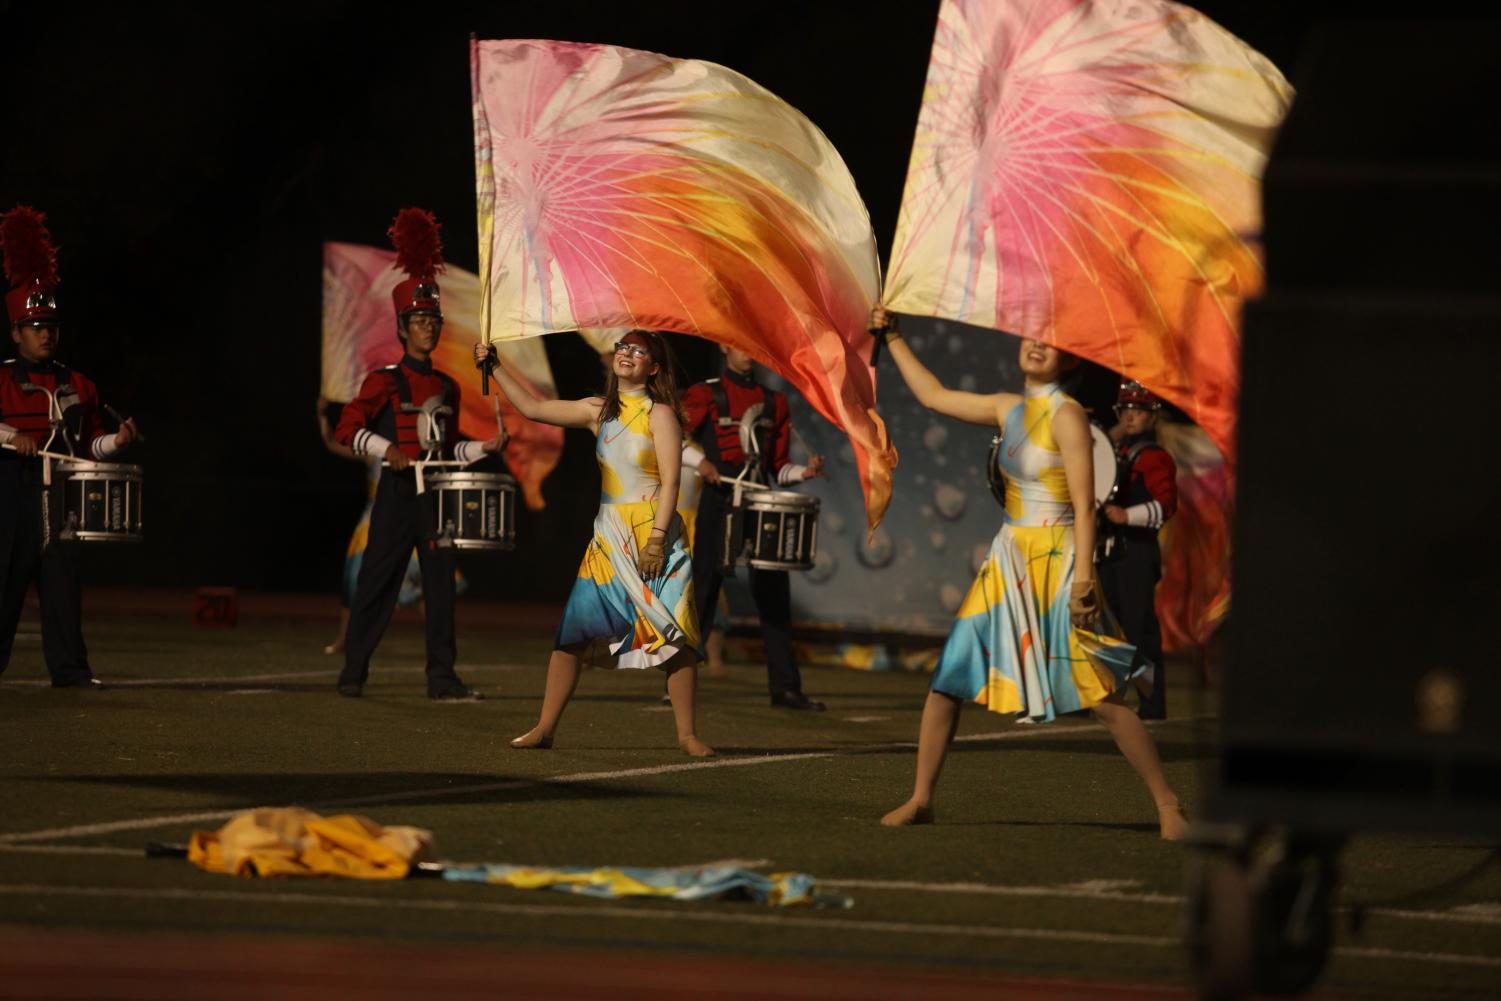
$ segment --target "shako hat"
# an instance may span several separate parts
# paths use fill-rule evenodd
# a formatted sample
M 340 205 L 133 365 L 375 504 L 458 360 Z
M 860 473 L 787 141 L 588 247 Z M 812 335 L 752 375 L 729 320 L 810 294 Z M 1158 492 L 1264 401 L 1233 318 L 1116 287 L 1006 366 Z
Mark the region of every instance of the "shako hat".
M 1116 406 L 1122 409 L 1131 408 L 1155 411 L 1160 410 L 1163 405 L 1162 400 L 1138 382 L 1128 379 L 1122 379 L 1119 390 Z

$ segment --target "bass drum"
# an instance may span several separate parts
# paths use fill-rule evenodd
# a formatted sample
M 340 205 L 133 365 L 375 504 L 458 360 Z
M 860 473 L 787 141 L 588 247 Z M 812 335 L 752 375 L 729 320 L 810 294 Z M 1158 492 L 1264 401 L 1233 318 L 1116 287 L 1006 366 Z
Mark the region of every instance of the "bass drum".
M 1094 494 L 1098 508 L 1113 498 L 1117 488 L 1118 467 L 1115 449 L 1107 434 L 1092 422 L 1090 425 L 1094 487 Z M 987 475 L 991 491 L 997 502 L 1004 510 L 1005 504 L 1005 477 L 999 464 L 1002 436 L 997 434 L 992 437 L 991 449 L 987 465 Z

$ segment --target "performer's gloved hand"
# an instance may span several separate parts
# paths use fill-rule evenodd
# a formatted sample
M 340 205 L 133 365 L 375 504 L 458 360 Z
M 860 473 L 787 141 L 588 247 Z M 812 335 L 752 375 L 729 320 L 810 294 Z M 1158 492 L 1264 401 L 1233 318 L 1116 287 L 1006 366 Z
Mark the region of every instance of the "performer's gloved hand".
M 388 447 L 384 455 L 385 460 L 391 469 L 398 471 L 404 470 L 410 466 L 411 459 L 394 444 Z
M 883 341 L 893 336 L 900 336 L 900 332 L 894 315 L 887 312 L 884 307 L 877 305 L 872 310 L 868 329 L 872 336 Z
M 702 478 L 707 482 L 711 484 L 718 484 L 721 480 L 722 476 L 717 466 L 710 459 L 706 458 L 698 462 L 697 469 Z
M 665 533 L 658 529 L 654 529 L 647 544 L 643 548 L 638 558 L 638 570 L 643 580 L 651 580 L 661 575 L 665 564 Z
M 37 440 L 29 434 L 24 432 L 17 432 L 8 442 L 20 456 L 33 457 L 37 454 L 39 447 Z
M 1085 628 L 1092 624 L 1099 614 L 1099 604 L 1092 579 L 1087 581 L 1075 581 L 1071 588 L 1069 603 L 1071 621 L 1074 627 Z
M 499 362 L 494 345 L 482 342 L 476 342 L 474 349 L 474 358 L 476 367 L 481 369 L 492 368 Z

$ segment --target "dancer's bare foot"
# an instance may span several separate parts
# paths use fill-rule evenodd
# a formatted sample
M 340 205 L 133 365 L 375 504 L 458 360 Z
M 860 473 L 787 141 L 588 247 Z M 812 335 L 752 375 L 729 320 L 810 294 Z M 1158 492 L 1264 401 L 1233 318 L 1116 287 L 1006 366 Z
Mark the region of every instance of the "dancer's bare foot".
M 920 805 L 914 800 L 910 800 L 901 806 L 885 815 L 881 820 L 881 825 L 892 827 L 934 823 L 934 811 L 930 805 Z
M 717 752 L 695 736 L 680 738 L 678 742 L 680 747 L 685 754 L 695 757 L 712 757 Z
M 553 744 L 553 737 L 549 734 L 545 734 L 538 728 L 534 728 L 525 734 L 512 740 L 510 743 L 513 748 L 522 749 L 550 749 Z
M 1159 815 L 1160 835 L 1161 839 L 1167 841 L 1180 841 L 1186 836 L 1189 826 L 1188 819 L 1180 804 L 1176 800 L 1156 805 Z

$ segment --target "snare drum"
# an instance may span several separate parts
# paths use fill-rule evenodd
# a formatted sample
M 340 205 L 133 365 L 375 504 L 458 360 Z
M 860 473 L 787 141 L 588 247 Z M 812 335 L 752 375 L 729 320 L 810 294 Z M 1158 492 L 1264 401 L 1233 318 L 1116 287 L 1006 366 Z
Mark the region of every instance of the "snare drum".
M 744 493 L 740 512 L 743 518 L 743 537 L 749 565 L 755 568 L 773 570 L 807 570 L 813 567 L 816 554 L 817 522 L 820 506 L 819 498 L 786 491 L 757 490 Z
M 428 472 L 425 477 L 426 489 L 436 496 L 436 528 L 440 536 L 446 536 L 457 549 L 510 550 L 515 547 L 515 509 L 516 487 L 514 478 L 506 474 L 463 471 Z
M 58 534 L 58 539 L 88 542 L 139 542 L 143 536 L 143 472 L 140 466 L 112 463 L 77 461 L 58 466 L 63 478 L 63 528 Z

